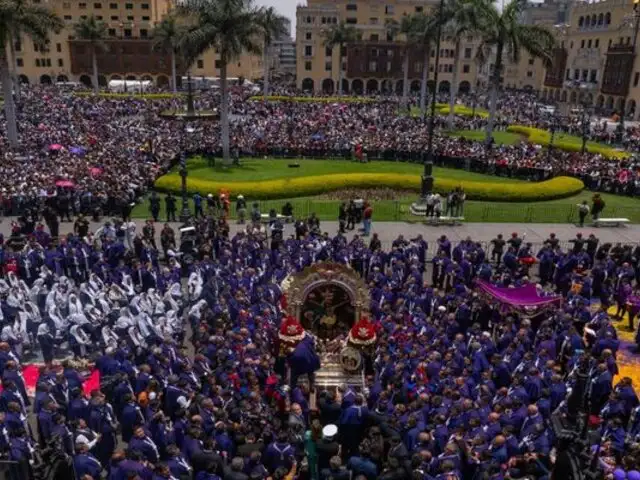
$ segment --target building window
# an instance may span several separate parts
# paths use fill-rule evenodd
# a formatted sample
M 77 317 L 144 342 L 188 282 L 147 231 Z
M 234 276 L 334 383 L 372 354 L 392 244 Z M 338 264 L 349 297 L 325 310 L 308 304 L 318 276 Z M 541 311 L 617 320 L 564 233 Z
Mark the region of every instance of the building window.
M 370 61 L 369 64 L 369 72 L 376 72 L 377 70 L 377 62 L 375 61 Z
M 140 32 L 140 37 L 143 38 L 148 38 L 148 30 L 146 29 L 141 29 Z
M 312 56 L 313 47 L 309 45 L 307 45 L 306 47 L 305 45 L 304 55 L 307 56 Z
M 113 21 L 115 21 L 119 20 L 119 16 L 115 15 L 113 16 L 112 16 L 109 18 Z
M 63 2 L 63 9 L 70 9 L 71 7 L 71 6 L 70 2 Z
M 377 34 L 371 34 L 370 39 L 370 41 L 377 41 L 375 42 L 379 41 L 379 35 Z
M 35 65 L 36 67 L 40 67 L 40 61 L 39 59 L 35 59 Z
M 40 63 L 43 63 L 44 62 L 46 64 L 47 67 L 51 67 L 51 59 L 46 59 L 46 62 L 44 62 L 44 59 L 43 59 L 43 62 Z
M 144 10 L 148 10 L 150 9 L 150 5 L 147 3 L 142 3 L 141 5 L 141 9 Z
M 596 83 L 597 81 L 597 71 L 598 70 L 594 69 L 590 71 L 590 77 L 589 81 L 592 83 Z
M 612 39 L 609 39 L 608 46 L 608 48 L 611 48 L 612 44 Z
M 585 48 L 585 41 L 584 38 L 581 42 L 581 48 Z
M 341 69 L 342 71 L 346 71 L 347 67 L 347 66 L 346 62 L 342 62 L 341 65 Z
M 349 11 L 357 11 L 357 4 L 347 4 L 346 6 L 346 10 Z
M 531 71 L 527 71 L 527 74 L 526 74 L 528 78 L 534 77 L 533 76 L 533 72 Z
M 310 61 L 306 61 L 305 64 L 305 71 L 311 71 L 312 69 L 312 62 Z
M 63 67 L 63 59 L 58 59 L 57 64 L 58 62 L 58 67 Z
M 214 64 L 214 68 L 217 69 L 223 68 L 222 67 L 222 62 L 219 58 L 218 60 L 215 60 Z
M 311 40 L 312 38 L 312 33 L 310 32 L 306 32 L 305 35 L 305 39 L 307 40 Z
M 378 18 L 376 17 L 371 17 L 369 21 L 371 25 L 377 25 L 379 22 Z
M 34 43 L 34 47 L 33 48 L 35 52 L 38 52 L 39 50 L 39 45 L 36 43 Z
M 132 34 L 132 30 L 130 29 L 124 29 L 124 37 L 127 38 L 131 38 Z
M 392 15 L 394 14 L 394 5 L 386 5 L 385 8 L 385 14 Z
M 102 4 L 100 3 L 94 3 L 94 9 L 100 9 L 102 8 Z
M 415 62 L 413 71 L 416 72 L 421 72 L 423 68 L 423 63 L 421 62 Z
M 346 18 L 346 24 L 350 24 L 354 25 L 357 24 L 357 18 L 350 17 L 352 18 Z
M 197 60 L 197 67 L 198 69 L 202 69 L 204 68 L 204 64 L 203 60 L 199 60 L 201 59 Z
M 95 17 L 97 18 L 95 19 L 99 20 L 103 20 L 103 16 L 99 15 Z
M 589 39 L 587 43 L 587 47 L 590 48 L 592 47 L 592 39 Z
M 78 4 L 79 8 L 80 9 L 86 9 L 87 4 L 83 2 Z
M 56 43 L 56 50 L 59 54 L 62 50 L 61 45 L 60 43 Z
M 87 15 L 81 15 L 80 18 L 84 20 L 87 19 Z
M 325 71 L 331 71 L 332 69 L 332 63 L 331 61 L 327 61 L 326 63 L 325 61 Z
M 415 12 L 418 13 L 422 13 L 423 11 L 423 6 L 416 6 L 415 8 Z
M 463 73 L 470 73 L 470 65 L 468 64 L 464 64 L 463 67 Z
M 633 83 L 633 87 L 637 87 L 640 80 L 640 72 L 635 72 L 634 77 Z
M 472 50 L 471 48 L 465 48 L 464 54 L 464 58 L 468 59 L 471 58 Z
M 570 69 L 566 69 L 566 80 L 570 80 Z
M 583 70 L 582 71 L 582 76 L 581 80 L 585 82 L 586 82 L 589 74 L 589 71 L 585 69 Z
M 325 56 L 329 57 L 332 56 L 332 48 L 330 47 L 325 47 Z
M 142 16 L 141 19 L 142 17 L 142 21 L 149 21 L 150 19 L 150 17 L 148 16 Z
M 21 42 L 18 40 L 16 40 L 14 44 L 14 48 L 15 52 L 20 52 L 21 50 Z
M 596 48 L 600 47 L 599 46 L 599 39 L 595 39 L 594 46 Z
M 116 30 L 113 28 L 109 28 L 108 31 L 108 35 L 112 37 L 115 37 L 116 35 Z
M 128 16 L 126 17 L 128 21 L 132 21 L 134 20 L 134 16 Z
M 110 3 L 109 6 L 110 10 L 111 9 L 117 10 L 118 8 L 118 4 L 116 3 Z
M 534 65 L 534 58 L 529 58 L 528 62 L 530 66 L 531 65 Z
M 24 65 L 23 59 L 21 58 L 17 58 L 16 61 L 16 66 L 19 67 L 23 67 Z
M 133 4 L 131 3 L 126 3 L 125 5 L 125 9 L 130 10 L 134 9 L 133 8 Z
M 579 69 L 575 69 L 574 72 L 574 80 L 578 80 L 580 75 L 580 71 Z
M 377 48 L 372 48 L 370 52 L 370 55 L 374 58 L 378 57 L 379 53 L 379 52 Z

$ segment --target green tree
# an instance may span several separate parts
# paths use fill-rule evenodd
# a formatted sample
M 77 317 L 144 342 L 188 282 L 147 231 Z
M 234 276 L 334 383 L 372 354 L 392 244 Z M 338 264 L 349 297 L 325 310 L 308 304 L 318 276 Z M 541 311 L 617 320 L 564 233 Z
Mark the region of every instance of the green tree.
M 342 65 L 343 51 L 347 44 L 357 41 L 361 38 L 361 34 L 353 26 L 347 25 L 343 22 L 340 22 L 323 31 L 322 34 L 324 38 L 324 46 L 333 50 L 337 47 L 339 60 L 338 73 L 338 95 L 342 96 L 342 86 L 343 72 Z
M 401 103 L 401 108 L 407 111 L 408 107 L 409 79 L 409 59 L 411 47 L 415 45 L 418 40 L 416 34 L 416 17 L 413 15 L 402 16 L 400 23 L 394 19 L 387 19 L 385 23 L 385 27 L 388 35 L 394 40 L 399 35 L 404 36 L 403 49 L 403 89 Z
M 226 165 L 230 163 L 229 115 L 228 117 L 229 101 L 227 75 L 228 65 L 235 60 L 244 52 L 258 55 L 262 54 L 261 43 L 263 33 L 259 23 L 259 12 L 251 0 L 187 0 L 178 7 L 178 11 L 191 25 L 180 39 L 180 49 L 190 66 L 199 56 L 210 49 L 215 49 L 220 58 L 220 69 L 221 103 L 220 112 L 223 158 Z
M 453 129 L 455 101 L 458 89 L 460 50 L 461 41 L 465 36 L 475 33 L 478 27 L 478 16 L 481 8 L 480 4 L 491 0 L 450 0 L 446 3 L 442 17 L 443 27 L 443 35 L 452 37 L 454 40 L 454 58 L 452 82 L 450 89 L 448 124 L 449 128 Z
M 0 49 L 0 80 L 2 84 L 5 117 L 7 124 L 7 135 L 10 145 L 14 148 L 18 146 L 18 138 L 17 123 L 11 76 L 7 53 L 7 43 L 14 41 L 16 33 L 20 32 L 30 38 L 37 44 L 46 44 L 49 35 L 52 31 L 59 32 L 63 27 L 63 22 L 51 9 L 40 5 L 27 4 L 17 0 L 0 0 L 0 41 L 2 45 Z
M 173 14 L 169 14 L 163 18 L 161 22 L 157 24 L 153 31 L 153 41 L 154 49 L 170 54 L 171 70 L 171 86 L 173 93 L 177 93 L 177 84 L 176 59 L 181 38 L 185 31 L 183 27 L 179 24 L 177 17 Z
M 264 73 L 263 88 L 263 93 L 265 102 L 269 94 L 270 70 L 271 69 L 270 60 L 271 48 L 273 41 L 288 34 L 287 26 L 288 22 L 287 18 L 279 14 L 273 6 L 259 9 L 258 21 L 262 30 L 263 42 L 263 69 Z
M 480 2 L 478 12 L 478 31 L 481 41 L 480 48 L 489 47 L 493 49 L 494 61 L 489 83 L 490 93 L 490 108 L 488 121 L 486 129 L 486 141 L 488 145 L 491 141 L 495 120 L 497 100 L 505 58 L 514 63 L 519 62 L 523 50 L 535 58 L 541 58 L 546 65 L 550 65 L 555 42 L 553 34 L 545 27 L 538 25 L 526 25 L 519 22 L 521 14 L 526 6 L 526 0 L 512 0 L 500 11 L 495 4 L 488 2 Z
M 88 42 L 92 59 L 92 80 L 94 92 L 98 93 L 99 90 L 97 52 L 105 48 L 105 40 L 107 36 L 107 26 L 105 22 L 97 19 L 95 15 L 90 15 L 89 17 L 80 19 L 74 26 L 75 35 L 80 39 Z
M 421 47 L 423 51 L 422 80 L 421 85 L 420 110 L 423 117 L 425 117 L 427 105 L 426 101 L 427 97 L 427 87 L 429 74 L 430 60 L 431 44 L 437 35 L 437 25 L 439 17 L 434 15 L 421 13 L 415 15 L 412 36 Z M 436 87 L 434 84 L 434 92 Z

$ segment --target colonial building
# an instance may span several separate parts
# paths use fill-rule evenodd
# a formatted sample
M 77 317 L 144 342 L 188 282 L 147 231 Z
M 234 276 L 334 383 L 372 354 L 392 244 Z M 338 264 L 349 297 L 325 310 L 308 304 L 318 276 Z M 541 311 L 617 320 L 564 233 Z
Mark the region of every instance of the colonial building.
M 307 0 L 307 4 L 297 8 L 296 46 L 297 64 L 297 86 L 303 90 L 330 93 L 338 90 L 339 68 L 343 73 L 343 92 L 403 92 L 403 56 L 405 51 L 402 38 L 391 38 L 386 27 L 387 19 L 401 20 L 403 16 L 437 8 L 438 0 Z M 475 83 L 477 67 L 474 60 L 477 43 L 469 36 L 462 40 L 459 55 L 458 87 L 460 91 L 470 91 Z M 361 34 L 361 40 L 348 46 L 341 52 L 325 47 L 323 32 L 342 21 L 355 27 Z M 449 91 L 453 80 L 454 46 L 451 38 L 445 35 L 441 46 L 438 85 L 438 91 Z M 420 91 L 424 55 L 419 47 L 409 50 L 409 84 L 412 91 Z M 431 80 L 435 66 L 435 46 L 431 46 L 429 72 Z
M 620 113 L 624 111 L 627 118 L 638 118 L 637 103 L 640 99 L 640 65 L 636 53 L 636 45 L 640 12 L 634 12 L 632 0 L 607 0 L 599 2 L 574 2 L 568 24 L 556 26 L 557 47 L 552 67 L 546 70 L 540 89 L 541 99 L 572 104 L 592 105 L 600 114 Z
M 74 26 L 80 19 L 93 15 L 107 24 L 108 32 L 105 48 L 97 54 L 100 85 L 106 85 L 111 79 L 150 80 L 159 86 L 168 85 L 171 74 L 170 59 L 168 55 L 153 48 L 153 29 L 171 9 L 170 0 L 111 0 L 107 2 L 86 0 L 51 0 L 45 4 L 54 10 L 65 23 L 65 28 L 58 34 L 51 34 L 48 45 L 36 45 L 24 36 L 15 40 L 15 67 L 20 80 L 25 83 L 47 83 L 75 81 L 91 84 L 92 68 L 91 53 L 87 43 L 74 37 Z M 244 55 L 228 67 L 228 77 L 262 78 L 262 59 L 256 56 Z M 200 77 L 219 77 L 219 56 L 213 51 L 209 51 L 195 61 L 190 70 L 192 75 Z M 186 66 L 179 65 L 178 77 L 186 72 Z M 41 0 L 32 0 L 38 4 Z

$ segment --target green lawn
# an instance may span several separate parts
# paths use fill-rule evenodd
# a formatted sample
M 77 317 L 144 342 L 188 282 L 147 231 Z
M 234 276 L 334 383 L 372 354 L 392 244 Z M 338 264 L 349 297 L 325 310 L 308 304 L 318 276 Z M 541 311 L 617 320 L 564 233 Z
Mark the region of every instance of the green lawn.
M 493 136 L 494 142 L 498 145 L 513 145 L 518 143 L 525 138 L 521 135 L 504 131 L 494 131 Z M 448 135 L 454 137 L 462 137 L 469 140 L 480 142 L 484 142 L 486 135 L 485 130 L 456 130 L 445 133 Z
M 208 180 L 223 181 L 259 181 L 276 179 L 327 175 L 345 173 L 389 173 L 412 174 L 420 175 L 424 169 L 421 164 L 402 162 L 375 161 L 368 163 L 362 163 L 346 160 L 328 160 L 324 159 L 312 160 L 288 159 L 259 159 L 251 158 L 241 159 L 240 166 L 224 167 L 220 158 L 215 160 L 215 166 L 211 167 L 207 160 L 201 157 L 193 157 L 186 162 L 189 175 Z M 486 175 L 454 169 L 434 167 L 434 175 L 458 180 L 503 182 L 518 183 L 523 181 L 508 178 Z M 168 175 L 179 176 L 177 165 Z M 288 166 L 296 162 L 300 167 L 294 169 Z

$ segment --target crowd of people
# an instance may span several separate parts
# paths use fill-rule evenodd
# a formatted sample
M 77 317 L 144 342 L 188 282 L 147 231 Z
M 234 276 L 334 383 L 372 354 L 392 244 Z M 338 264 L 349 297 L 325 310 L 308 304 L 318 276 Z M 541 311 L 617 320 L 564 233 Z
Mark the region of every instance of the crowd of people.
M 182 121 L 160 118 L 158 112 L 182 108 L 182 99 L 103 98 L 40 86 L 23 87 L 16 101 L 20 139 L 19 150 L 3 149 L 3 160 L 0 169 L 0 203 L 5 213 L 18 213 L 35 206 L 40 207 L 49 200 L 58 210 L 89 213 L 97 211 L 107 214 L 124 210 L 152 185 L 153 181 L 175 163 L 180 151 L 195 151 L 219 155 L 221 147 L 219 122 L 196 122 L 187 129 Z M 429 122 L 419 117 L 398 115 L 398 101 L 382 98 L 366 103 L 261 102 L 248 100 L 249 92 L 237 86 L 231 94 L 231 146 L 235 156 L 332 156 L 413 161 L 422 161 L 428 142 Z M 459 166 L 501 175 L 521 176 L 537 180 L 560 174 L 580 176 L 591 189 L 636 195 L 640 189 L 635 161 L 608 161 L 599 155 L 562 152 L 556 148 L 550 156 L 538 146 L 525 143 L 509 146 L 495 144 L 489 151 L 483 143 L 440 135 L 447 122 L 446 116 L 437 116 L 434 143 L 438 159 L 446 165 L 456 165 L 460 158 L 467 160 Z M 514 122 L 545 127 L 549 123 L 540 112 L 534 95 L 506 92 L 501 100 L 496 129 L 500 130 Z M 219 95 L 204 91 L 196 98 L 196 108 L 210 110 L 219 107 Z M 455 128 L 483 128 L 486 119 L 455 117 Z M 595 138 L 600 130 L 594 125 L 590 134 Z M 7 139 L 0 139 L 4 148 Z

